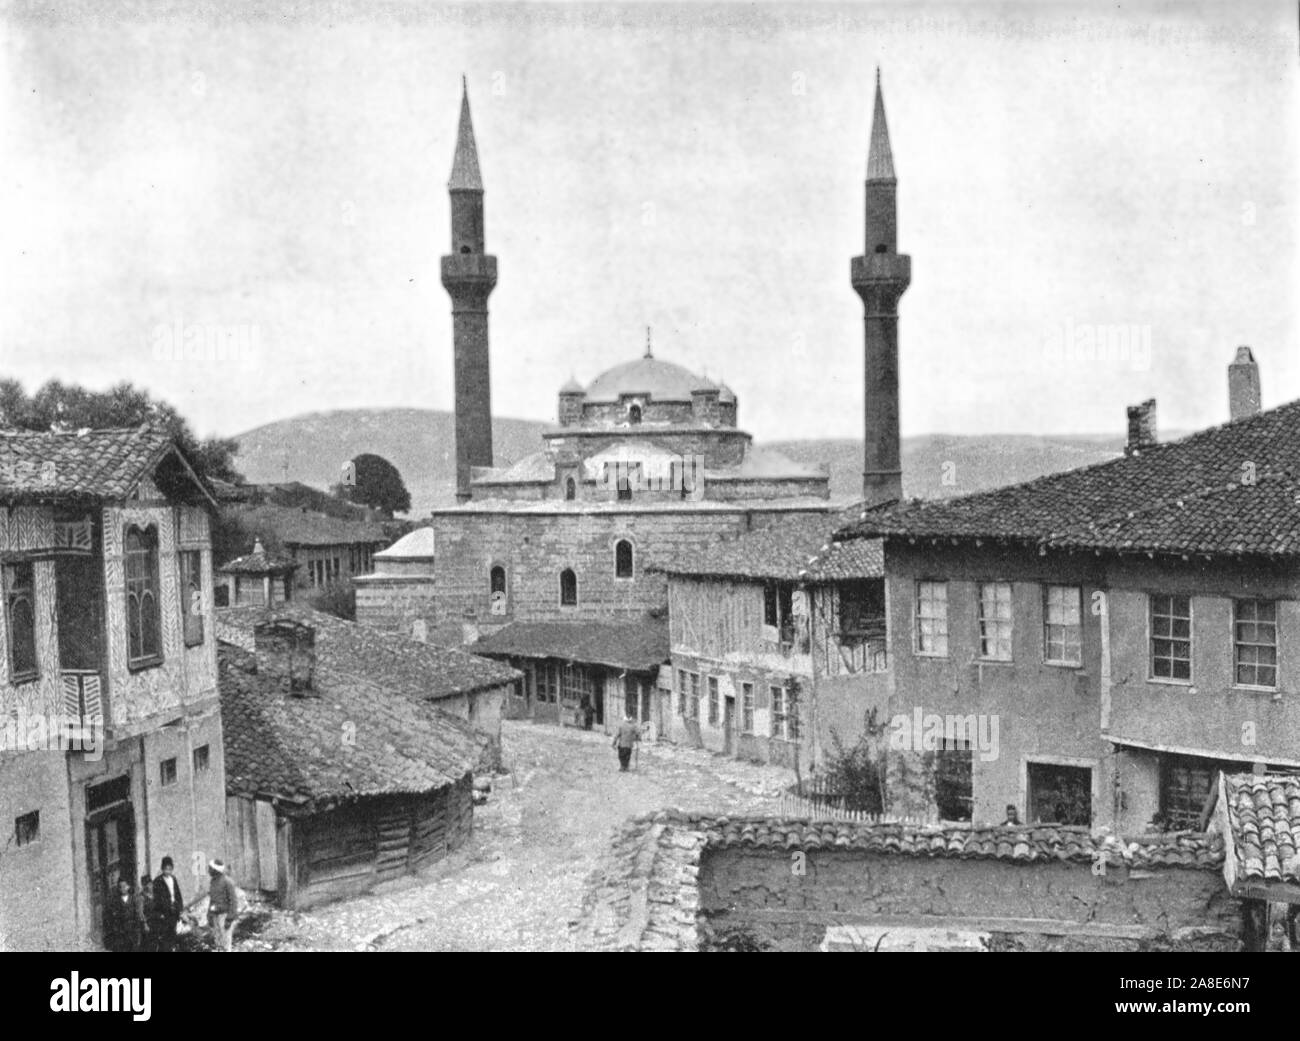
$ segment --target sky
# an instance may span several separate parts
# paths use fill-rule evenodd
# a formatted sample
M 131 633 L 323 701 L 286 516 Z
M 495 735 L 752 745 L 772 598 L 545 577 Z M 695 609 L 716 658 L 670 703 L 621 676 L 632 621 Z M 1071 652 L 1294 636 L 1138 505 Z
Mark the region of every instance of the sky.
M 100 388 L 127 379 L 178 405 L 199 433 L 229 435 L 298 413 L 346 407 L 452 407 L 451 312 L 437 266 L 450 247 L 447 193 L 463 75 L 467 77 L 486 196 L 487 245 L 500 264 L 490 330 L 495 415 L 554 420 L 558 387 L 641 355 L 649 325 L 656 356 L 724 381 L 738 394 L 740 423 L 759 439 L 862 436 L 862 305 L 849 284 L 849 258 L 863 252 L 863 190 L 875 68 L 880 66 L 898 181 L 900 251 L 912 256 L 913 281 L 899 308 L 902 434 L 1123 433 L 1125 406 L 1155 396 L 1161 428 L 1187 430 L 1227 420 L 1226 366 L 1242 343 L 1260 360 L 1265 407 L 1300 398 L 1297 19 L 1294 3 L 846 5 L 243 4 L 218 4 L 6 5 L 0 17 L 0 373 L 32 389 L 52 377 Z

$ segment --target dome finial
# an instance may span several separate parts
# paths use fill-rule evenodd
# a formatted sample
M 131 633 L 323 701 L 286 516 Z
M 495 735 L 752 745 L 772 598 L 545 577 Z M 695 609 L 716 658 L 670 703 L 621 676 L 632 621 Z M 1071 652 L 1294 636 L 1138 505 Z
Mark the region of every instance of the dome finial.
M 652 346 L 652 333 L 651 326 L 647 325 L 646 328 L 646 346 L 644 358 L 649 359 L 653 359 Z

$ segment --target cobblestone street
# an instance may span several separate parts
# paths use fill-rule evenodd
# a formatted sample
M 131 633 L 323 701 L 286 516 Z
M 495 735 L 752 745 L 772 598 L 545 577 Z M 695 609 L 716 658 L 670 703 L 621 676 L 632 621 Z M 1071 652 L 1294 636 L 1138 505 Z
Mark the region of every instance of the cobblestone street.
M 672 746 L 642 743 L 636 771 L 621 775 L 608 736 L 548 725 L 507 721 L 503 726 L 504 754 L 512 775 L 497 777 L 488 803 L 475 809 L 474 833 L 467 845 L 417 878 L 393 884 L 394 890 L 296 914 L 274 913 L 266 927 L 237 945 L 243 950 L 572 950 L 569 922 L 578 916 L 585 881 L 610 841 L 614 829 L 632 815 L 669 806 L 722 813 L 774 811 L 780 789 L 794 782 L 793 773 Z

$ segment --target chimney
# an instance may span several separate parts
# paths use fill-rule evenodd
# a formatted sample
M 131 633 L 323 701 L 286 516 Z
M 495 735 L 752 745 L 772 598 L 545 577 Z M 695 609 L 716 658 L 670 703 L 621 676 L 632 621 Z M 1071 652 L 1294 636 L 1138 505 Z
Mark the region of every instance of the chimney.
M 1157 444 L 1156 423 L 1156 399 L 1148 399 L 1139 405 L 1127 407 L 1127 422 L 1128 428 L 1125 455 L 1131 455 Z
M 253 630 L 257 675 L 278 681 L 279 693 L 299 696 L 312 695 L 315 660 L 315 631 L 312 627 L 287 618 L 282 618 L 256 624 Z
M 1259 369 L 1250 347 L 1244 345 L 1238 347 L 1233 361 L 1228 367 L 1228 377 L 1230 420 L 1234 421 L 1256 415 L 1261 409 L 1261 390 Z

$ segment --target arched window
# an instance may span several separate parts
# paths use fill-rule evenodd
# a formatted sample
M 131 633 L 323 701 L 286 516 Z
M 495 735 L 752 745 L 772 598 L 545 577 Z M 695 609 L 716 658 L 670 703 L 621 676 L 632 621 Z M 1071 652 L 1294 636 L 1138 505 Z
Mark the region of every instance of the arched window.
M 633 546 L 629 540 L 624 539 L 617 542 L 615 548 L 615 578 L 629 579 L 633 577 Z
M 640 404 L 634 403 L 629 407 L 628 413 L 629 423 L 633 425 L 639 425 L 642 420 L 642 408 Z
M 504 595 L 506 592 L 506 573 L 504 567 L 495 564 L 490 571 L 490 592 L 493 594 L 500 594 Z
M 565 483 L 565 499 L 571 501 L 576 499 L 576 480 L 572 477 L 567 477 Z
M 156 529 L 132 527 L 126 531 L 125 549 L 126 605 L 129 667 L 136 667 L 161 661 L 162 651 L 159 600 L 158 540 Z
M 567 568 L 562 570 L 559 577 L 560 593 L 560 606 L 576 606 L 578 602 L 576 573 L 572 570 Z

